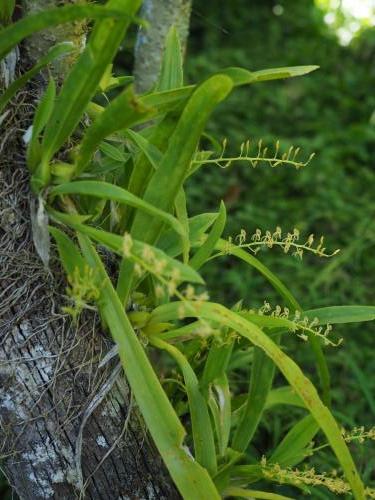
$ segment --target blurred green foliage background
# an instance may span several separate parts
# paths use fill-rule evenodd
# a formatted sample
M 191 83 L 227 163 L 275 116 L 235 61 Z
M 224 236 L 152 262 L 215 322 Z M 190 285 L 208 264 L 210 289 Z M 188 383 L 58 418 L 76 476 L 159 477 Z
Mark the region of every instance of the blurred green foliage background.
M 243 227 L 250 237 L 256 228 L 274 230 L 278 224 L 287 232 L 296 226 L 305 237 L 312 233 L 325 236 L 328 249 L 342 251 L 331 260 L 305 255 L 302 261 L 277 249 L 262 251 L 256 255 L 286 283 L 305 308 L 327 305 L 352 304 L 375 304 L 375 262 L 375 28 L 362 29 L 347 47 L 340 45 L 336 32 L 323 20 L 326 13 L 311 0 L 264 0 L 221 2 L 195 0 L 187 59 L 187 78 L 194 82 L 225 66 L 243 66 L 252 70 L 300 64 L 317 64 L 321 69 L 305 77 L 261 84 L 236 90 L 211 122 L 211 132 L 219 139 L 228 138 L 228 152 L 239 154 L 241 142 L 249 138 L 256 144 L 260 138 L 270 147 L 279 139 L 286 151 L 292 145 L 301 147 L 303 158 L 315 152 L 316 156 L 310 165 L 299 171 L 289 167 L 261 165 L 254 169 L 243 163 L 234 164 L 227 170 L 205 166 L 188 187 L 194 213 L 217 208 L 220 199 L 224 199 L 228 210 L 227 236 L 235 237 Z M 341 347 L 327 349 L 332 378 L 334 408 L 339 421 L 346 426 L 364 425 L 370 427 L 375 424 L 375 324 L 367 323 L 356 327 L 334 328 L 345 340 Z M 219 268 L 215 260 L 205 272 L 212 298 L 233 303 L 242 297 L 247 307 L 259 306 L 265 298 L 274 305 L 280 301 L 260 276 L 228 258 Z M 269 419 L 257 441 L 258 450 L 265 450 L 283 435 L 289 418 L 282 413 Z M 370 485 L 375 482 L 375 447 L 374 443 L 352 448 L 365 480 Z M 297 362 L 313 374 L 312 359 L 308 346 L 296 343 L 290 349 Z M 334 466 L 327 454 L 321 453 L 314 462 L 321 471 Z M 316 498 L 333 498 L 330 494 L 316 491 Z
M 210 167 L 202 169 L 201 176 L 191 187 L 190 194 L 198 211 L 209 205 L 217 208 L 219 198 L 226 200 L 230 216 L 229 234 L 236 235 L 242 227 L 251 234 L 256 228 L 273 229 L 279 224 L 285 231 L 296 227 L 304 234 L 325 234 L 328 249 L 341 248 L 341 255 L 332 261 L 310 260 L 301 263 L 295 259 L 283 258 L 274 250 L 261 257 L 283 277 L 305 305 L 331 304 L 335 301 L 372 303 L 374 296 L 374 263 L 372 258 L 375 240 L 374 201 L 375 105 L 375 30 L 367 30 L 348 47 L 340 46 L 335 35 L 323 20 L 324 13 L 309 0 L 279 2 L 284 12 L 278 16 L 273 13 L 275 2 L 237 0 L 233 2 L 223 2 L 218 9 L 217 2 L 196 0 L 194 4 L 199 15 L 193 15 L 187 62 L 188 79 L 194 82 L 224 66 L 237 65 L 252 69 L 303 64 L 318 64 L 321 70 L 305 77 L 271 83 L 265 83 L 237 90 L 210 124 L 216 138 L 227 138 L 232 152 L 239 153 L 241 142 L 249 138 L 256 142 L 261 138 L 271 146 L 279 139 L 286 150 L 291 145 L 300 146 L 305 157 L 315 151 L 316 157 L 308 167 L 299 171 L 286 167 L 271 168 L 260 164 L 256 170 L 245 164 L 233 165 L 228 172 Z M 235 270 L 220 277 L 225 280 L 218 291 L 227 297 L 233 288 L 248 300 L 259 297 L 260 285 L 255 276 L 249 281 Z M 271 291 L 265 290 L 265 298 L 270 296 Z

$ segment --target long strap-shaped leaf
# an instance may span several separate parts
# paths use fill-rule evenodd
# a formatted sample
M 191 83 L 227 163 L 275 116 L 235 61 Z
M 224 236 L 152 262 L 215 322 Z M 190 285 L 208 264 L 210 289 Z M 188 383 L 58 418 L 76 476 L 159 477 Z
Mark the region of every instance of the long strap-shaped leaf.
M 233 245 L 230 245 L 230 249 L 228 251 L 228 243 L 224 240 L 219 240 L 216 247 L 224 255 L 227 251 L 231 254 L 247 263 L 259 271 L 270 283 L 273 287 L 284 299 L 288 307 L 293 311 L 297 310 L 302 311 L 302 308 L 295 298 L 285 285 L 263 264 L 255 257 L 244 250 Z M 319 341 L 313 334 L 308 334 L 309 340 L 315 356 L 317 369 L 322 389 L 322 394 L 323 400 L 326 404 L 330 405 L 330 376 L 327 364 Z
M 249 387 L 246 404 L 241 414 L 241 417 L 232 441 L 232 448 L 238 451 L 244 452 L 247 448 L 253 437 L 259 425 L 265 406 L 268 395 L 271 389 L 274 377 L 275 366 L 271 359 L 265 354 L 263 350 L 258 347 L 254 347 L 253 361 L 251 369 Z M 281 336 L 278 335 L 276 340 L 278 344 Z
M 250 341 L 254 345 L 262 349 L 273 361 L 302 400 L 326 436 L 342 468 L 347 479 L 351 486 L 354 497 L 358 500 L 365 500 L 363 484 L 358 474 L 357 470 L 338 425 L 328 408 L 322 403 L 314 386 L 311 382 L 303 373 L 297 364 L 289 357 L 258 327 L 236 313 L 227 309 L 223 305 L 212 303 L 205 303 L 197 304 L 193 302 L 185 303 L 177 302 L 175 303 L 161 306 L 154 311 L 159 321 L 175 319 L 181 316 L 181 312 L 178 308 L 183 306 L 186 317 L 197 317 L 228 326 Z
M 308 451 L 308 447 L 319 430 L 319 426 L 315 420 L 311 415 L 308 415 L 294 425 L 273 452 L 269 460 L 272 463 L 278 464 L 283 467 L 293 467 L 306 458 Z
M 162 276 L 168 279 L 172 276 L 174 271 L 178 272 L 181 281 L 187 281 L 202 284 L 203 280 L 197 272 L 188 266 L 179 261 L 172 258 L 167 255 L 161 250 L 157 248 L 136 240 L 132 240 L 132 245 L 128 257 L 129 260 L 142 263 L 158 276 Z M 98 242 L 106 246 L 115 253 L 121 256 L 124 255 L 123 247 L 124 239 L 118 235 L 75 222 L 72 216 L 54 211 L 50 211 L 51 215 L 58 221 L 67 225 Z M 143 256 L 147 253 L 153 255 L 154 262 L 159 262 L 163 261 L 164 265 L 162 271 L 157 271 L 156 267 Z
M 134 195 L 128 191 L 117 186 L 103 181 L 76 181 L 58 185 L 49 191 L 51 196 L 67 194 L 77 194 L 97 197 L 101 199 L 109 200 L 128 205 L 143 211 L 149 214 L 154 218 L 158 218 L 164 223 L 168 224 L 172 228 L 182 237 L 187 237 L 185 230 L 179 221 L 170 214 L 159 209 Z
M 189 168 L 191 161 L 207 121 L 213 110 L 228 94 L 233 86 L 231 80 L 225 76 L 218 75 L 209 79 L 196 90 L 186 106 L 176 127 L 175 131 L 170 140 L 168 148 L 158 168 L 154 173 L 144 195 L 145 200 L 164 210 L 170 210 Z M 141 235 L 145 242 L 154 242 L 159 234 L 161 226 L 153 224 L 149 226 L 150 218 L 138 213 L 133 224 L 134 237 Z
M 51 48 L 47 54 L 40 59 L 38 63 L 11 84 L 0 97 L 0 113 L 13 96 L 31 79 L 42 69 L 46 66 L 51 62 L 56 59 L 67 54 L 73 50 L 73 45 L 68 42 L 64 42 Z
M 307 66 L 302 66 L 286 67 L 266 69 L 253 72 L 239 67 L 230 67 L 220 71 L 220 72 L 230 77 L 237 86 L 246 85 L 263 81 L 267 81 L 302 76 L 316 70 L 320 67 L 312 64 Z
M 217 472 L 216 455 L 214 440 L 210 418 L 206 401 L 200 390 L 199 381 L 189 363 L 183 354 L 175 347 L 155 336 L 150 336 L 150 342 L 160 349 L 166 350 L 175 360 L 178 364 L 183 374 L 189 403 L 195 454 L 196 460 L 203 466 L 213 475 Z
M 46 129 L 43 144 L 43 161 L 48 163 L 54 154 L 64 143 L 69 137 L 79 122 L 87 105 L 95 93 L 101 78 L 114 56 L 133 17 L 139 8 L 141 0 L 110 0 L 107 4 L 108 9 L 120 10 L 125 17 L 114 19 L 103 19 L 96 23 L 88 44 L 64 82 L 63 86 Z
M 165 47 L 159 79 L 157 85 L 157 90 L 159 91 L 175 89 L 183 86 L 184 77 L 183 74 L 183 62 L 182 51 L 177 28 L 173 25 L 169 30 L 166 37 Z
M 166 115 L 153 130 L 148 140 L 150 147 L 145 150 L 145 141 L 138 140 L 138 146 L 142 150 L 137 156 L 134 163 L 134 167 L 131 173 L 128 184 L 128 190 L 140 197 L 142 197 L 154 170 L 159 167 L 160 159 L 155 151 L 157 150 L 162 157 L 161 151 L 165 152 L 169 140 L 176 126 L 176 121 L 175 117 Z M 135 214 L 130 212 L 121 215 L 120 226 L 124 230 L 130 228 Z M 135 135 L 130 132 L 134 139 Z M 129 131 L 125 134 L 129 136 Z M 152 147 L 153 153 L 150 152 Z
M 51 77 L 47 87 L 39 103 L 35 113 L 32 128 L 31 139 L 28 145 L 27 152 L 27 165 L 32 173 L 38 165 L 40 160 L 41 148 L 39 137 L 45 126 L 51 114 L 56 96 L 56 85 L 53 77 Z
M 302 76 L 318 69 L 318 66 L 297 66 L 281 68 L 269 69 L 252 72 L 243 68 L 235 67 L 225 68 L 219 73 L 230 77 L 234 87 L 246 85 L 264 81 L 288 78 Z M 142 101 L 144 105 L 157 108 L 159 114 L 164 114 L 174 109 L 188 99 L 193 93 L 197 87 L 195 84 L 169 90 L 159 91 L 142 96 Z M 96 104 L 90 103 L 90 112 L 96 115 L 102 113 L 104 108 Z
M 187 173 L 193 156 L 208 119 L 214 109 L 228 94 L 232 88 L 232 81 L 226 76 L 217 75 L 204 82 L 194 93 L 188 102 L 180 118 L 175 130 L 169 142 L 168 148 L 158 168 L 154 173 L 148 185 L 144 196 L 145 200 L 163 210 L 170 211 Z M 151 221 L 150 217 L 137 213 L 135 217 L 131 232 L 134 237 L 149 243 L 154 243 L 160 234 L 162 224 Z M 124 262 L 120 270 L 118 289 L 121 300 L 126 301 L 132 285 L 132 274 L 131 267 Z
M 84 256 L 91 267 L 96 271 L 100 285 L 101 296 L 99 302 L 100 311 L 110 330 L 113 337 L 119 348 L 119 355 L 126 375 L 140 410 L 153 439 L 176 485 L 184 499 L 191 500 L 200 500 L 204 498 L 218 500 L 220 497 L 207 471 L 194 461 L 183 445 L 185 431 L 165 393 L 125 313 L 122 305 L 112 285 L 101 260 L 87 237 L 80 235 L 79 240 Z
M 141 119 L 146 117 L 150 117 L 152 113 L 152 108 L 144 106 L 140 100 L 135 95 L 132 87 L 129 87 L 116 98 L 111 101 L 102 114 L 99 115 L 91 126 L 87 130 L 82 141 L 77 159 L 75 175 L 80 175 L 90 160 L 102 140 L 114 132 L 131 127 Z
M 88 18 L 97 19 L 102 19 L 108 17 L 120 17 L 124 18 L 128 16 L 128 13 L 120 11 L 114 4 L 112 9 L 103 6 L 87 5 L 67 5 L 59 8 L 45 10 L 26 17 L 0 31 L 0 60 L 5 57 L 10 50 L 25 38 L 35 33 L 44 29 L 53 27 L 57 25 Z
M 226 220 L 226 209 L 223 200 L 220 205 L 219 213 L 217 218 L 206 240 L 199 248 L 192 258 L 190 259 L 189 264 L 195 269 L 199 269 L 206 261 L 210 256 L 222 234 L 225 228 Z
M 274 493 L 256 490 L 245 489 L 238 487 L 228 487 L 224 492 L 224 497 L 246 498 L 252 500 L 258 499 L 267 500 L 294 500 L 290 497 L 288 497 Z
M 304 311 L 304 315 L 311 319 L 318 318 L 320 324 L 340 324 L 373 321 L 375 320 L 375 306 L 359 306 L 354 305 L 350 306 L 331 306 Z

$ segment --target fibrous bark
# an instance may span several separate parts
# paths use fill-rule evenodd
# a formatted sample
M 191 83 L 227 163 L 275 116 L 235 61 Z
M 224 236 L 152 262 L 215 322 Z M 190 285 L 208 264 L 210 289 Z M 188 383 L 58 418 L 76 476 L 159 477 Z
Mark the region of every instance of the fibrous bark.
M 185 51 L 188 34 L 192 0 L 144 0 L 141 13 L 141 17 L 148 25 L 139 29 L 135 51 L 135 65 L 134 72 L 137 92 L 143 93 L 151 89 L 157 80 L 161 66 L 161 61 L 165 43 L 166 35 L 171 26 L 175 25 L 178 30 L 183 51 Z
M 24 162 L 23 134 L 31 122 L 40 88 L 28 88 L 21 92 L 1 117 L 0 154 L 0 434 L 2 467 L 11 485 L 20 498 L 25 500 L 86 498 L 91 499 L 157 499 L 178 497 L 158 455 L 149 439 L 126 382 L 115 358 L 102 367 L 98 365 L 113 345 L 94 313 L 85 314 L 78 325 L 74 325 L 69 316 L 62 312 L 64 283 L 58 264 L 52 257 L 50 269 L 44 268 L 33 247 L 30 218 L 30 206 L 33 202 L 29 189 L 29 178 Z M 65 33 L 60 32 L 58 39 L 43 36 L 33 38 L 32 46 L 21 47 L 21 64 L 27 67 L 34 54 L 42 54 L 56 41 L 67 40 L 76 27 L 67 26 Z M 37 4 L 35 0 L 28 3 L 30 9 Z M 77 444 L 82 436 L 82 450 Z M 63 72 L 64 65 L 55 70 Z

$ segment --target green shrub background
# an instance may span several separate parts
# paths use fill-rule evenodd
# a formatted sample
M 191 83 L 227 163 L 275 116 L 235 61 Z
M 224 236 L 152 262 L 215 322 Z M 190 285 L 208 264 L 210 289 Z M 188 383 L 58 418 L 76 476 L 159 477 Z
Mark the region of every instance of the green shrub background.
M 203 167 L 190 185 L 189 194 L 197 214 L 206 208 L 217 209 L 220 199 L 225 199 L 228 212 L 227 236 L 235 236 L 243 227 L 249 236 L 258 228 L 271 231 L 279 224 L 285 232 L 297 227 L 303 235 L 324 235 L 328 249 L 342 249 L 338 256 L 328 260 L 306 255 L 301 261 L 276 249 L 258 252 L 257 256 L 281 278 L 306 308 L 327 305 L 350 304 L 374 304 L 375 260 L 375 29 L 364 30 L 346 48 L 340 45 L 334 32 L 324 23 L 324 13 L 310 0 L 259 1 L 238 0 L 220 3 L 208 0 L 195 0 L 187 58 L 187 79 L 196 81 L 223 67 L 236 65 L 254 69 L 316 63 L 321 69 L 305 77 L 257 85 L 237 90 L 211 121 L 211 133 L 221 139 L 228 138 L 228 152 L 239 153 L 240 143 L 249 138 L 256 144 L 259 139 L 271 146 L 279 139 L 286 151 L 291 144 L 302 148 L 301 158 L 317 153 L 310 165 L 298 171 L 288 167 L 271 168 L 265 164 L 254 168 L 243 163 L 234 164 L 227 171 L 211 166 Z M 373 426 L 375 421 L 375 329 L 372 323 L 334 329 L 345 341 L 340 348 L 328 348 L 335 413 L 344 426 L 359 425 Z M 276 305 L 279 299 L 259 275 L 227 258 L 225 266 L 207 268 L 205 274 L 217 299 L 234 303 L 241 297 L 247 306 L 261 305 L 263 298 Z M 375 445 L 357 448 L 357 461 L 367 483 L 375 481 Z M 275 443 L 282 433 L 286 415 L 268 421 L 257 443 L 261 450 L 267 439 Z M 297 342 L 294 355 L 298 363 L 313 370 L 309 347 Z M 272 12 L 276 3 L 284 8 L 279 17 Z M 323 460 L 316 465 L 323 471 L 327 465 Z

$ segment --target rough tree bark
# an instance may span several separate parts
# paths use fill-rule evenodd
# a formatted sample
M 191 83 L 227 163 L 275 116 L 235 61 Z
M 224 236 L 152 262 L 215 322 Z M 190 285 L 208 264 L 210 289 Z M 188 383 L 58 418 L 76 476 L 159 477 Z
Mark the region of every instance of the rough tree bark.
M 187 38 L 188 34 L 192 0 L 144 0 L 141 16 L 148 24 L 147 28 L 140 28 L 135 49 L 135 64 L 134 73 L 136 81 L 136 90 L 140 93 L 150 90 L 156 81 L 160 71 L 162 54 L 164 47 L 166 35 L 171 25 L 175 24 L 179 32 L 182 48 L 185 52 Z
M 74 326 L 68 316 L 62 313 L 64 283 L 57 263 L 52 259 L 50 270 L 44 268 L 33 247 L 30 218 L 30 205 L 32 201 L 24 158 L 23 134 L 30 124 L 41 88 L 24 89 L 0 118 L 1 133 L 0 140 L 0 434 L 2 467 L 13 489 L 22 500 L 87 498 L 92 499 L 170 499 L 179 498 L 158 455 L 148 437 L 127 384 L 115 359 L 100 368 L 99 363 L 112 346 L 111 342 L 101 330 L 98 320 L 93 314 L 87 314 L 78 326 Z M 20 67 L 24 68 L 57 41 L 71 39 L 79 47 L 82 42 L 83 26 L 76 24 L 34 37 L 20 48 Z M 26 11 L 64 3 L 60 0 L 25 0 Z M 12 79 L 14 68 L 2 65 L 0 70 Z M 54 71 L 63 72 L 67 65 L 58 65 Z M 0 86 L 9 82 L 2 73 Z M 170 3 L 161 1 L 160 10 Z M 82 450 L 78 444 L 82 437 Z
M 85 43 L 86 26 L 85 22 L 78 21 L 73 23 L 56 26 L 52 29 L 46 30 L 28 38 L 27 42 L 24 46 L 25 55 L 29 62 L 34 62 L 41 58 L 48 50 L 51 46 L 64 41 L 69 41 L 73 42 L 75 48 L 72 54 L 68 57 L 60 59 L 52 63 L 53 73 L 57 76 L 65 74 L 74 60 L 82 49 Z M 82 3 L 82 0 L 64 0 L 60 2 L 56 0 L 22 0 L 24 13 L 26 14 L 36 14 L 48 8 L 55 7 L 59 5 L 70 3 Z

